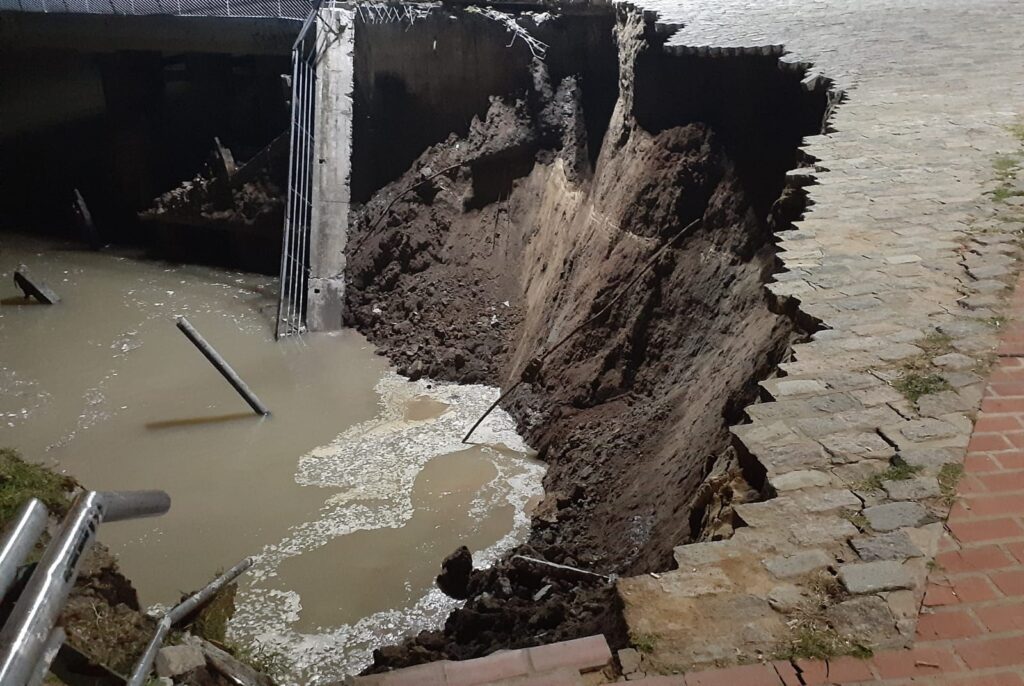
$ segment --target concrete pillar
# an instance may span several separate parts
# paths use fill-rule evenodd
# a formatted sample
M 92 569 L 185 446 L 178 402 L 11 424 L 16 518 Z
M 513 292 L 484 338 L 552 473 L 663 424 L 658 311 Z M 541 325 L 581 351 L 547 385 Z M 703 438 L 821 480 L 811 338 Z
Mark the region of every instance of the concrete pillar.
M 314 125 L 314 142 L 310 252 L 310 271 L 307 306 L 307 328 L 311 331 L 327 331 L 341 329 L 343 322 L 345 253 L 349 222 L 352 135 L 354 26 L 352 10 L 334 9 L 320 11 L 317 29 L 318 52 L 316 106 Z

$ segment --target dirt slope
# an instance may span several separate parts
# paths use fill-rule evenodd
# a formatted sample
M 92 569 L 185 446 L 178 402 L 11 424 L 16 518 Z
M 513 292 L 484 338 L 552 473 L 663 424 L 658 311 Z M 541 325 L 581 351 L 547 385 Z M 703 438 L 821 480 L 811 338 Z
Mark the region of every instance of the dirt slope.
M 359 216 L 350 249 L 348 306 L 351 319 L 406 374 L 511 386 L 530 362 L 587 319 L 601 314 L 545 361 L 539 375 L 517 389 L 505 404 L 549 468 L 545 484 L 548 496 L 535 514 L 530 542 L 520 552 L 609 574 L 633 574 L 670 568 L 672 547 L 693 539 L 726 536 L 731 532 L 730 502 L 757 498 L 762 483 L 757 465 L 737 451 L 727 427 L 743 420 L 739 409 L 756 398 L 756 382 L 770 374 L 797 334 L 794 323 L 769 301 L 763 286 L 775 262 L 768 208 L 754 198 L 779 197 L 781 178 L 760 178 L 747 164 L 739 168 L 713 125 L 690 121 L 658 131 L 644 130 L 633 116 L 632 68 L 646 44 L 637 16 L 620 21 L 620 97 L 593 170 L 586 163 L 578 116 L 565 116 L 552 146 L 550 108 L 534 107 L 530 97 L 518 101 L 495 99 L 485 121 L 475 122 L 466 141 L 453 138 L 425 152 L 404 176 L 380 191 Z M 616 645 L 626 640 L 611 587 L 560 579 L 506 562 L 472 577 L 467 607 L 452 614 L 443 632 L 425 633 L 403 646 L 378 651 L 375 670 L 441 657 L 468 658 L 495 650 L 604 631 Z M 559 111 L 573 113 L 581 101 L 574 83 L 559 84 Z M 620 290 L 642 271 L 640 281 L 620 295 Z M 696 229 L 679 236 L 696 219 Z

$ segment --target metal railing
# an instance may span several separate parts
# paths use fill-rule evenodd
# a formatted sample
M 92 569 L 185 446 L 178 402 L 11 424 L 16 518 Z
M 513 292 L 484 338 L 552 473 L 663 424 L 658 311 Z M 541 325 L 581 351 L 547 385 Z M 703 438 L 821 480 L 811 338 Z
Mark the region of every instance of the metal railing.
M 162 491 L 102 492 L 88 491 L 78 496 L 33 571 L 0 632 L 0 683 L 4 686 L 23 686 L 41 683 L 64 639 L 64 631 L 55 624 L 77 579 L 79 562 L 95 540 L 98 528 L 103 523 L 165 514 L 170 506 L 170 497 Z M 0 546 L 0 597 L 9 591 L 18 570 L 35 546 L 45 527 L 47 516 L 46 508 L 39 500 L 32 499 L 22 507 Z
M 310 0 L 0 0 L 0 11 L 126 15 L 159 15 L 256 18 L 279 18 L 301 20 L 307 17 L 314 3 Z

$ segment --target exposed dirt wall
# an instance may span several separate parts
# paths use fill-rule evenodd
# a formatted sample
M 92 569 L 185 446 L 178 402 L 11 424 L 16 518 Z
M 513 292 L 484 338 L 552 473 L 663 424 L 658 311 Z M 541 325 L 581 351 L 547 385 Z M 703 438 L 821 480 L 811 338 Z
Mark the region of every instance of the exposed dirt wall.
M 762 116 L 764 129 L 786 133 L 755 149 L 760 165 L 738 150 L 739 130 L 757 116 L 698 119 L 678 111 L 657 121 L 636 115 L 649 105 L 650 92 L 636 90 L 638 65 L 661 70 L 660 78 L 671 79 L 675 64 L 653 66 L 649 54 L 660 49 L 638 14 L 623 12 L 616 31 L 620 64 L 616 106 L 602 126 L 585 125 L 588 82 L 542 77 L 536 93 L 493 102 L 485 120 L 475 122 L 465 140 L 455 137 L 425 152 L 403 177 L 383 189 L 366 207 L 350 244 L 348 307 L 353 321 L 407 374 L 511 386 L 534 360 L 584 321 L 598 316 L 555 352 L 504 404 L 549 467 L 545 484 L 548 496 L 536 513 L 526 553 L 604 573 L 631 574 L 670 568 L 672 547 L 692 540 L 728 535 L 732 524 L 728 503 L 757 497 L 762 484 L 757 465 L 738 452 L 728 430 L 799 332 L 762 288 L 775 264 L 771 227 L 786 222 L 780 197 L 784 170 L 795 163 L 802 103 Z M 600 629 L 616 644 L 625 640 L 612 592 L 606 587 L 558 582 L 538 602 L 532 599 L 552 578 L 505 563 L 473 577 L 467 607 L 451 615 L 443 634 L 424 634 L 410 644 L 379 653 L 377 669 L 442 656 L 468 658 L 497 648 L 570 638 Z M 590 130 L 606 130 L 601 146 L 587 145 Z M 593 167 L 584 151 L 600 149 Z M 386 211 L 391 199 L 418 183 Z

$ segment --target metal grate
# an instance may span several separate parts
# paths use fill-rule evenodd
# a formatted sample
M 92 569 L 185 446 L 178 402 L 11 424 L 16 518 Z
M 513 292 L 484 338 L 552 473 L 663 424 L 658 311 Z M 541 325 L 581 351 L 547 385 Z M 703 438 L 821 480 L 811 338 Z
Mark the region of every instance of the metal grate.
M 228 17 L 306 19 L 313 4 L 310 0 L 0 0 L 0 11 L 22 11 L 26 12 L 143 15 L 212 16 Z
M 309 13 L 292 50 L 292 84 L 289 171 L 282 242 L 279 301 L 275 334 L 277 338 L 299 334 L 304 331 L 309 269 L 309 244 L 312 210 L 312 188 L 316 94 L 316 64 L 318 52 L 314 25 L 319 8 L 317 1 Z

